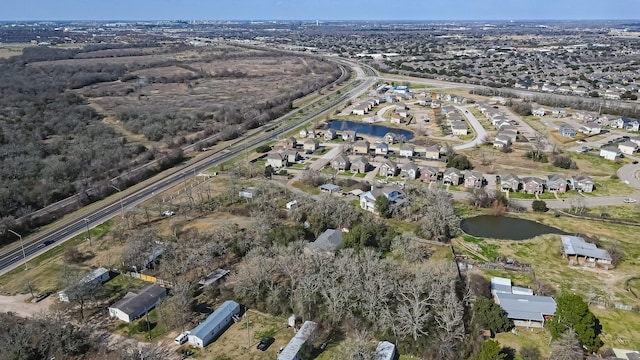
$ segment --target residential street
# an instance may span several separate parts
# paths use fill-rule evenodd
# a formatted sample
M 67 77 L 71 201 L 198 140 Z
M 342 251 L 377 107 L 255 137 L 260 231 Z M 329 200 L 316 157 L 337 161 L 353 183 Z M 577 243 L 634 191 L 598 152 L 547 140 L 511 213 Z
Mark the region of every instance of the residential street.
M 469 123 L 473 128 L 476 135 L 474 139 L 467 143 L 459 145 L 453 146 L 454 150 L 462 150 L 474 147 L 483 143 L 483 139 L 487 136 L 487 132 L 473 114 L 465 108 L 460 106 L 455 107 L 465 116 Z

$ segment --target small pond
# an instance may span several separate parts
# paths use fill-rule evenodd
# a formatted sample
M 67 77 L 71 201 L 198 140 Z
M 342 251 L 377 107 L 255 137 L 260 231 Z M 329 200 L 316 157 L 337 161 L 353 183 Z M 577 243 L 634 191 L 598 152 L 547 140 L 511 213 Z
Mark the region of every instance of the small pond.
M 390 132 L 404 138 L 404 140 L 409 140 L 413 139 L 414 135 L 412 131 L 388 127 L 387 126 L 343 120 L 331 120 L 328 124 L 328 128 L 338 131 L 349 130 L 355 130 L 359 134 L 374 136 L 383 138 L 385 135 Z
M 533 221 L 529 220 L 500 216 L 482 215 L 462 220 L 460 226 L 465 233 L 476 237 L 487 238 L 511 240 L 523 240 L 546 234 L 566 234 L 566 232 L 556 228 Z

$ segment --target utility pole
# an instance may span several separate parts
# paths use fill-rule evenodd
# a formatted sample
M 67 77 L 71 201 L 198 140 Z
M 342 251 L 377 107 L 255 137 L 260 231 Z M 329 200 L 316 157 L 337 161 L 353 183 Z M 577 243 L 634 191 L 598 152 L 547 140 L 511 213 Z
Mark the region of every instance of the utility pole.
M 89 225 L 90 220 L 88 218 L 84 218 L 85 223 L 87 232 L 87 235 L 90 247 L 92 245 L 91 242 L 91 238 L 90 234 Z
M 248 309 L 245 313 L 245 316 L 247 320 L 246 322 L 247 326 L 248 345 L 248 348 L 252 347 L 251 346 L 250 330 L 249 326 L 249 322 Z
M 23 256 L 23 261 L 25 266 L 25 270 L 29 269 L 28 268 L 26 260 L 26 255 L 24 247 L 23 239 L 21 235 L 14 231 L 9 229 L 7 229 L 7 231 L 19 237 L 20 242 Z

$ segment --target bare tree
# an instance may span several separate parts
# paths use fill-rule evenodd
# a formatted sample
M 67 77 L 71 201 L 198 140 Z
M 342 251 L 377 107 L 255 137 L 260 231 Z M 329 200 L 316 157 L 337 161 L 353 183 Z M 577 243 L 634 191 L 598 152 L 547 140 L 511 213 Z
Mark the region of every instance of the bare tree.
M 430 191 L 429 203 L 425 206 L 425 213 L 422 220 L 421 229 L 424 234 L 429 238 L 442 242 L 446 242 L 457 235 L 459 228 L 460 218 L 456 215 L 451 194 L 443 190 Z
M 584 359 L 584 352 L 579 340 L 577 338 L 574 329 L 569 329 L 562 337 L 552 344 L 550 352 L 549 360 L 580 360 Z
M 533 156 L 534 161 L 536 161 L 541 158 L 543 154 L 547 144 L 547 140 L 546 139 L 541 133 L 537 132 L 536 133 L 531 142 L 533 147 L 534 153 L 533 151 L 534 158 Z

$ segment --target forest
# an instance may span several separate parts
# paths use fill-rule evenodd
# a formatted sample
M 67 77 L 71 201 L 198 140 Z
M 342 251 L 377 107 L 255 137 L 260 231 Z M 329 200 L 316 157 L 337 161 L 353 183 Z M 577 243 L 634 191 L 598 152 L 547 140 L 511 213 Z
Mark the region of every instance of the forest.
M 261 125 L 290 110 L 294 99 L 312 92 L 338 78 L 340 73 L 337 67 L 327 62 L 314 59 L 303 59 L 274 52 L 229 48 L 196 51 L 183 45 L 147 47 L 143 44 L 129 48 L 100 46 L 68 50 L 45 47 L 26 47 L 22 55 L 0 60 L 0 184 L 0 235 L 6 239 L 6 227 L 19 231 L 41 224 L 43 220 L 30 219 L 27 215 L 50 204 L 78 193 L 77 208 L 111 193 L 110 180 L 122 174 L 129 176 L 113 183 L 123 188 L 182 160 L 181 146 L 206 138 L 211 142 L 235 138 L 247 130 Z M 269 83 L 281 74 L 286 74 L 272 91 L 267 91 L 258 84 L 260 78 Z M 219 97 L 219 89 L 226 89 L 222 82 L 233 82 L 233 90 L 243 95 Z M 130 169 L 139 167 L 154 159 L 160 159 L 161 165 L 135 173 L 129 173 Z M 180 60 L 185 52 L 193 56 L 191 62 Z M 264 73 L 252 73 L 251 68 L 259 68 Z

